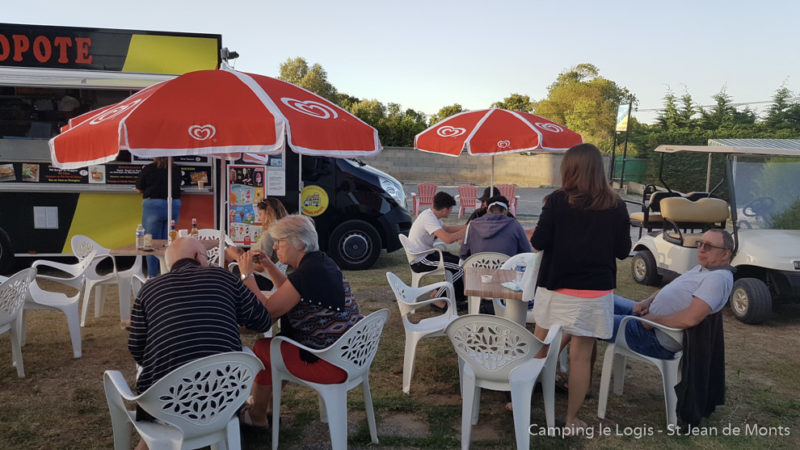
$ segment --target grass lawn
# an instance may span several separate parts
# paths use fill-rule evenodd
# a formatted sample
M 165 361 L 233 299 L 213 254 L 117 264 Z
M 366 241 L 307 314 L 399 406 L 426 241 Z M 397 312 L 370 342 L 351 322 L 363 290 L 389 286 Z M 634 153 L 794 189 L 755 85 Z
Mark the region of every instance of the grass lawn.
M 800 399 L 797 388 L 800 383 L 800 307 L 785 306 L 777 308 L 771 320 L 760 326 L 741 325 L 726 309 L 725 313 L 727 400 L 697 431 L 709 436 L 673 436 L 666 428 L 661 380 L 655 367 L 629 361 L 624 396 L 610 395 L 606 419 L 601 422 L 596 416 L 598 388 L 605 344 L 599 345 L 591 394 L 580 414 L 592 427 L 592 436 L 552 438 L 533 435 L 531 446 L 550 448 L 748 448 L 800 448 Z M 27 378 L 19 379 L 11 363 L 9 334 L 0 335 L 0 413 L 0 449 L 84 448 L 111 448 L 114 442 L 102 384 L 102 372 L 108 369 L 121 370 L 132 385 L 135 366 L 126 348 L 127 332 L 119 326 L 116 292 L 107 294 L 106 313 L 100 318 L 89 318 L 83 332 L 83 358 L 73 359 L 64 315 L 56 312 L 32 311 L 27 316 L 28 336 L 23 352 Z M 446 337 L 423 339 L 419 345 L 410 396 L 402 394 L 401 387 L 404 330 L 384 273 L 391 270 L 409 283 L 410 275 L 403 251 L 383 255 L 372 270 L 346 273 L 363 313 L 389 307 L 392 312 L 371 371 L 371 388 L 378 420 L 379 448 L 460 448 L 460 400 L 456 357 Z M 309 390 L 291 385 L 284 390 L 281 430 L 281 448 L 329 448 L 327 425 L 319 421 L 316 396 Z M 472 448 L 514 448 L 512 414 L 504 409 L 506 394 L 483 390 L 479 423 L 473 427 Z M 360 391 L 356 389 L 349 394 L 350 448 L 376 448 L 370 444 Z M 619 263 L 618 294 L 641 299 L 654 290 L 631 282 L 629 260 Z M 269 434 L 244 431 L 242 436 L 244 449 L 270 449 Z M 542 426 L 545 422 L 541 394 L 533 394 L 531 422 Z M 563 421 L 567 394 L 556 394 L 556 418 Z M 248 333 L 242 338 L 249 346 L 258 336 Z

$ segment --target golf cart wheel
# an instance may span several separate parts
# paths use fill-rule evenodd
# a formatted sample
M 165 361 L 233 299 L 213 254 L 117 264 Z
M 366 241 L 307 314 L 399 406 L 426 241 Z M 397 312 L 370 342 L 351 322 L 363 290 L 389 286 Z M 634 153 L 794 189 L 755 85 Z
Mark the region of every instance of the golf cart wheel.
M 757 324 L 761 323 L 768 318 L 772 310 L 772 299 L 768 288 L 765 283 L 756 278 L 742 278 L 735 281 L 730 298 L 730 307 L 735 317 L 742 322 L 750 324 Z
M 631 267 L 633 280 L 640 284 L 652 286 L 658 284 L 662 277 L 658 274 L 656 263 L 652 253 L 648 250 L 635 251 Z
M 379 257 L 382 246 L 382 241 L 376 229 L 370 224 L 361 220 L 349 220 L 336 227 L 331 234 L 328 249 L 329 254 L 341 269 L 348 270 L 365 270 L 370 268 Z

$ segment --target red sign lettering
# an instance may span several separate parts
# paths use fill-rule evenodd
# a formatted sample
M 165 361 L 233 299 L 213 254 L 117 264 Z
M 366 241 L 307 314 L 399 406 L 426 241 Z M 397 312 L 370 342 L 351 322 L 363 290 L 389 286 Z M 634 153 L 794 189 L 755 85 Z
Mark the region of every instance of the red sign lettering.
M 54 44 L 59 52 L 58 63 L 62 64 L 66 64 L 69 62 L 67 54 L 67 49 L 72 46 L 72 42 L 70 38 L 66 37 L 56 37 L 54 40 Z
M 50 58 L 52 53 L 52 49 L 50 41 L 47 37 L 43 36 L 37 36 L 34 40 L 33 44 L 33 48 L 34 56 L 36 60 L 42 63 L 47 62 Z
M 19 62 L 23 60 L 22 54 L 26 52 L 29 48 L 30 42 L 27 36 L 23 35 L 12 35 L 12 39 L 14 44 L 14 53 L 13 60 Z
M 0 34 L 0 61 L 5 61 L 10 54 L 10 43 L 8 39 L 4 34 Z
M 75 40 L 77 48 L 77 56 L 75 62 L 82 64 L 91 64 L 93 57 L 89 55 L 89 51 L 91 46 L 91 38 L 84 38 L 76 37 Z
M 66 65 L 70 63 L 91 65 L 93 60 L 91 53 L 92 38 L 86 37 L 55 36 L 52 41 L 50 37 L 43 35 L 30 36 L 22 34 L 12 34 L 9 39 L 7 35 L 0 33 L 0 62 L 6 61 L 9 57 L 15 62 L 31 63 L 34 58 L 38 63 L 45 64 L 50 63 L 54 56 L 57 56 L 57 63 Z M 70 54 L 69 50 L 74 47 L 75 54 Z

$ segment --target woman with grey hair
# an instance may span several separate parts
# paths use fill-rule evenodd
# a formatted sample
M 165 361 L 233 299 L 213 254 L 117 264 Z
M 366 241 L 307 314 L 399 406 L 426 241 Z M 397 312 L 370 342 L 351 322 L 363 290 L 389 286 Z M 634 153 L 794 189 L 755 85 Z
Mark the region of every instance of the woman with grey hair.
M 265 305 L 273 319 L 281 318 L 281 334 L 311 348 L 320 349 L 332 344 L 354 324 L 362 318 L 357 305 L 350 293 L 349 286 L 333 260 L 319 250 L 317 233 L 310 218 L 300 215 L 289 215 L 275 222 L 268 231 L 274 242 L 273 247 L 279 261 L 292 267 L 294 271 L 286 276 L 261 250 L 251 250 L 238 258 L 243 281 L 251 290 L 258 289 L 252 274 L 256 262 L 263 265 L 278 289 L 266 300 Z M 315 383 L 338 383 L 347 379 L 345 371 L 299 348 L 284 342 L 280 348 L 287 368 L 296 376 Z M 253 392 L 253 403 L 241 415 L 240 420 L 247 425 L 264 428 L 268 426 L 268 409 L 271 405 L 270 337 L 256 341 L 253 350 L 267 368 L 256 376 Z

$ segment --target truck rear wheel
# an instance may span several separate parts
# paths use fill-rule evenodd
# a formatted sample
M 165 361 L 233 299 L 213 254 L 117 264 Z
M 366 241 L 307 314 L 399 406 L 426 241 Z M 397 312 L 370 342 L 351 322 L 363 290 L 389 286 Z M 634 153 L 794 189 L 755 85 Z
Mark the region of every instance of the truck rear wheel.
M 7 273 L 11 271 L 13 266 L 14 256 L 9 237 L 7 233 L 4 230 L 0 229 L 0 274 Z
M 730 307 L 735 317 L 742 322 L 750 324 L 760 324 L 770 316 L 772 309 L 772 299 L 769 289 L 765 283 L 759 279 L 755 278 L 742 278 L 735 281 L 733 287 L 730 298 Z
M 640 284 L 653 286 L 658 284 L 662 277 L 658 273 L 656 262 L 651 252 L 647 249 L 636 251 L 634 254 L 631 267 L 632 276 L 635 281 Z
M 334 259 L 341 269 L 350 270 L 365 270 L 370 268 L 379 257 L 382 246 L 380 237 L 376 229 L 370 224 L 361 220 L 349 220 L 337 226 L 331 234 L 328 249 L 329 255 Z

